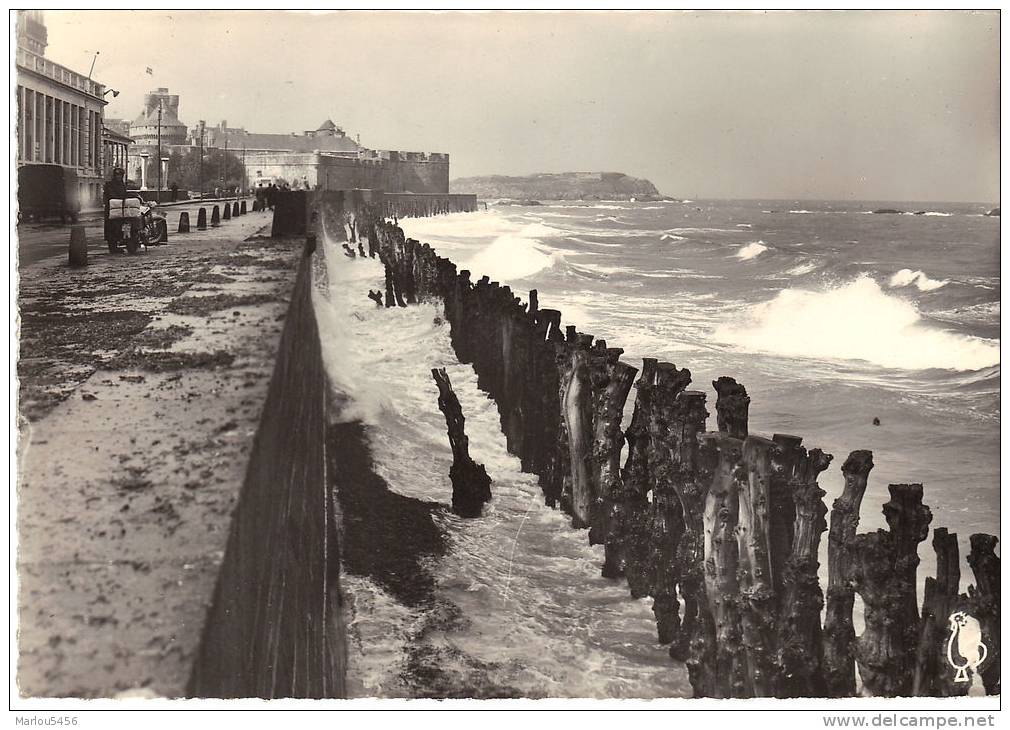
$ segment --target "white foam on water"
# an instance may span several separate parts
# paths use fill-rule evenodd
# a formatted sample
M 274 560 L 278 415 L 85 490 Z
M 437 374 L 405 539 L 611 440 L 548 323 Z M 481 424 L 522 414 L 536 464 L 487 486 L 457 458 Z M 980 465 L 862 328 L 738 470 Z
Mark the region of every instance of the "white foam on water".
M 791 268 L 786 270 L 785 274 L 792 276 L 800 276 L 811 272 L 817 269 L 817 264 L 813 262 L 808 261 L 799 264 Z
M 759 240 L 747 244 L 739 249 L 735 255 L 738 258 L 742 260 L 752 260 L 768 249 L 764 242 Z
M 898 271 L 890 278 L 889 285 L 892 288 L 897 288 L 909 286 L 914 284 L 918 290 L 923 292 L 936 290 L 949 283 L 949 280 L 940 280 L 932 279 L 924 272 L 920 270 L 913 270 L 906 268 Z
M 539 241 L 519 235 L 506 234 L 498 237 L 491 244 L 468 259 L 460 268 L 470 269 L 473 280 L 487 274 L 492 280 L 505 283 L 526 278 L 563 261 L 563 256 L 539 245 Z
M 428 242 L 432 239 L 453 238 L 491 238 L 506 234 L 516 233 L 517 226 L 521 228 L 523 236 L 533 236 L 541 238 L 565 235 L 566 231 L 546 224 L 538 219 L 524 226 L 510 219 L 499 211 L 490 209 L 486 211 L 452 214 L 437 216 L 401 219 L 399 223 L 406 236 Z
M 349 638 L 348 661 L 356 676 L 348 688 L 357 696 L 411 694 L 410 681 L 424 683 L 425 677 L 403 675 L 405 660 L 415 649 L 445 651 L 439 658 L 447 675 L 459 675 L 462 686 L 512 690 L 526 697 L 669 697 L 690 695 L 684 666 L 670 660 L 666 648 L 657 644 L 650 602 L 632 599 L 624 582 L 601 578 L 602 546 L 589 546 L 587 531 L 572 529 L 568 516 L 545 506 L 535 475 L 523 473 L 518 459 L 507 452 L 495 403 L 479 390 L 473 368 L 455 360 L 440 303 L 425 303 L 402 308 L 376 307 L 364 294 L 383 283 L 382 267 L 377 260 L 345 257 L 335 244 L 326 241 L 327 286 L 314 300 L 326 368 L 333 387 L 349 398 L 343 417 L 363 419 L 376 473 L 397 494 L 449 505 L 451 454 L 429 369 L 445 366 L 465 414 L 471 456 L 485 465 L 491 477 L 493 498 L 480 519 L 463 519 L 439 510 L 432 517 L 448 538 L 448 553 L 426 564 L 435 581 L 435 606 L 406 607 L 371 579 L 347 575 L 342 582 Z M 460 621 L 439 622 L 439 605 L 459 608 Z M 435 618 L 438 628 L 418 632 Z M 489 272 L 475 268 L 475 278 Z
M 751 307 L 741 322 L 735 318 L 716 328 L 714 335 L 717 340 L 746 350 L 782 356 L 836 361 L 861 360 L 886 368 L 907 370 L 944 369 L 958 371 L 979 370 L 1000 362 L 999 342 L 961 335 L 926 325 L 914 304 L 904 299 L 885 293 L 873 278 L 863 275 L 846 283 L 818 290 L 788 289 L 782 291 L 773 299 Z

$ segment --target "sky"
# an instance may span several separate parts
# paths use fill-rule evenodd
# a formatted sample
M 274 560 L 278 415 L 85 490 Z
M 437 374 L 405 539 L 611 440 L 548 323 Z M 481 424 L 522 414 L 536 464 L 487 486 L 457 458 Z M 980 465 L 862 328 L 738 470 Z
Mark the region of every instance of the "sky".
M 999 190 L 999 12 L 592 12 L 588 13 L 181 11 L 46 11 L 50 58 L 86 74 L 97 50 L 93 78 L 121 92 L 106 108 L 106 117 L 134 119 L 141 111 L 143 93 L 160 85 L 181 96 L 179 117 L 190 127 L 200 119 L 259 132 L 285 133 L 315 128 L 328 117 L 368 148 L 449 152 L 452 176 L 602 170 L 648 178 L 673 197 L 997 202 Z

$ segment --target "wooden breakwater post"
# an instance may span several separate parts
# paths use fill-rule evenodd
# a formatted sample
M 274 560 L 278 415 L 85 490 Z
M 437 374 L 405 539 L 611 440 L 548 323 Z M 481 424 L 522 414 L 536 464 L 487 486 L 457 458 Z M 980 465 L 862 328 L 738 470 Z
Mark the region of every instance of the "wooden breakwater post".
M 445 418 L 453 459 L 449 474 L 452 485 L 452 511 L 463 517 L 480 517 L 484 504 L 491 499 L 491 481 L 483 464 L 476 463 L 470 456 L 468 448 L 469 442 L 465 432 L 465 421 L 459 401 L 452 388 L 451 383 L 444 369 L 435 368 L 430 371 L 439 391 L 438 404 Z
M 536 290 L 524 305 L 509 288 L 482 276 L 477 280 L 377 215 L 369 220 L 362 207 L 359 234 L 376 241 L 387 279 L 387 304 L 403 306 L 435 296 L 442 301 L 456 358 L 473 366 L 480 388 L 495 400 L 508 450 L 519 458 L 524 470 L 538 474 L 546 503 L 566 511 L 576 527 L 589 528 L 589 542 L 604 544 L 603 575 L 626 580 L 632 596 L 652 596 L 659 640 L 670 645 L 670 656 L 686 662 L 695 695 L 716 697 L 887 696 L 906 694 L 942 696 L 966 691 L 944 655 L 952 621 L 976 622 L 986 648 L 965 659 L 965 676 L 978 672 L 988 693 L 999 693 L 999 564 L 993 535 L 973 535 L 970 562 L 977 584 L 959 596 L 956 539 L 940 527 L 933 533 L 939 573 L 926 581 L 926 596 L 921 611 L 916 604 L 917 545 L 926 537 L 931 519 L 919 485 L 891 485 L 892 498 L 883 508 L 890 530 L 858 535 L 859 510 L 873 464 L 871 451 L 854 450 L 842 465 L 846 488 L 833 505 L 828 543 L 827 612 L 822 624 L 825 595 L 818 579 L 818 553 L 828 512 L 818 480 L 833 458 L 792 435 L 761 436 L 748 432 L 750 398 L 743 385 L 726 376 L 714 380 L 716 431 L 707 431 L 706 393 L 689 390 L 691 371 L 649 358 L 643 360 L 631 424 L 622 433 L 620 416 L 636 370 L 620 361 L 621 350 L 562 323 L 560 311 L 540 307 Z M 864 602 L 867 629 L 857 638 L 852 625 L 856 592 Z M 386 204 L 386 214 L 433 214 L 402 201 Z M 622 468 L 617 461 L 626 442 L 628 455 Z

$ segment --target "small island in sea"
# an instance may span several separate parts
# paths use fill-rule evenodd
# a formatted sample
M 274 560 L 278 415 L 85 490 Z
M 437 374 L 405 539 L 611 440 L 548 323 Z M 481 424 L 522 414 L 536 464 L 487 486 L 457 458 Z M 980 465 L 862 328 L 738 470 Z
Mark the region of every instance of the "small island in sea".
M 451 191 L 464 191 L 475 194 L 481 199 L 512 200 L 527 204 L 542 200 L 634 200 L 641 201 L 674 200 L 667 196 L 661 195 L 655 185 L 647 179 L 632 177 L 620 172 L 568 172 L 564 173 L 540 173 L 523 176 L 505 176 L 499 175 L 459 178 L 450 182 Z

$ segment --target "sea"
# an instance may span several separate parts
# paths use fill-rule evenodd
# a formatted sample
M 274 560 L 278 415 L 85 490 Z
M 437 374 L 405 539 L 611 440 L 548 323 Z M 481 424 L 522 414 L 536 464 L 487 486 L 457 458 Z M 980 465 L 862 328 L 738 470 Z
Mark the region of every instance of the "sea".
M 851 450 L 870 449 L 875 463 L 862 506 L 860 531 L 885 527 L 881 510 L 890 483 L 922 483 L 934 522 L 959 534 L 963 586 L 972 581 L 965 559 L 972 532 L 999 534 L 1000 327 L 1000 220 L 983 204 L 872 202 L 686 200 L 655 202 L 548 202 L 535 206 L 494 205 L 479 212 L 398 221 L 408 236 L 429 244 L 478 278 L 486 274 L 522 295 L 536 288 L 541 307 L 561 310 L 563 321 L 625 350 L 621 359 L 636 367 L 648 356 L 691 369 L 693 388 L 709 392 L 710 429 L 715 429 L 713 380 L 725 374 L 745 385 L 751 398 L 750 432 L 760 434 L 788 433 L 835 456 L 820 480 L 828 506 L 842 489 L 841 465 Z M 349 259 L 332 241 L 326 241 L 326 282 L 315 299 L 331 386 L 347 400 L 342 417 L 363 423 L 377 472 L 398 495 L 449 505 L 451 456 L 430 368 L 445 366 L 463 407 L 472 455 L 491 475 L 493 498 L 481 519 L 463 520 L 444 510 L 433 513 L 449 547 L 425 567 L 434 577 L 437 602 L 406 607 L 365 574 L 343 576 L 350 638 L 350 692 L 357 696 L 425 696 L 424 680 L 411 676 L 411 654 L 421 642 L 435 648 L 455 680 L 478 697 L 500 692 L 528 697 L 688 697 L 687 672 L 657 643 L 650 599 L 632 599 L 621 581 L 601 578 L 602 551 L 562 513 L 545 506 L 536 482 L 505 449 L 494 403 L 478 390 L 472 368 L 456 362 L 438 303 L 384 310 L 365 297 L 369 288 L 382 288 L 382 268 L 375 260 Z M 929 539 L 920 545 L 920 580 L 936 571 Z M 822 584 L 826 584 L 826 534 L 822 540 Z M 433 620 L 449 608 L 454 621 Z M 880 208 L 908 211 L 904 214 L 872 213 Z M 635 391 L 624 414 L 629 422 Z

